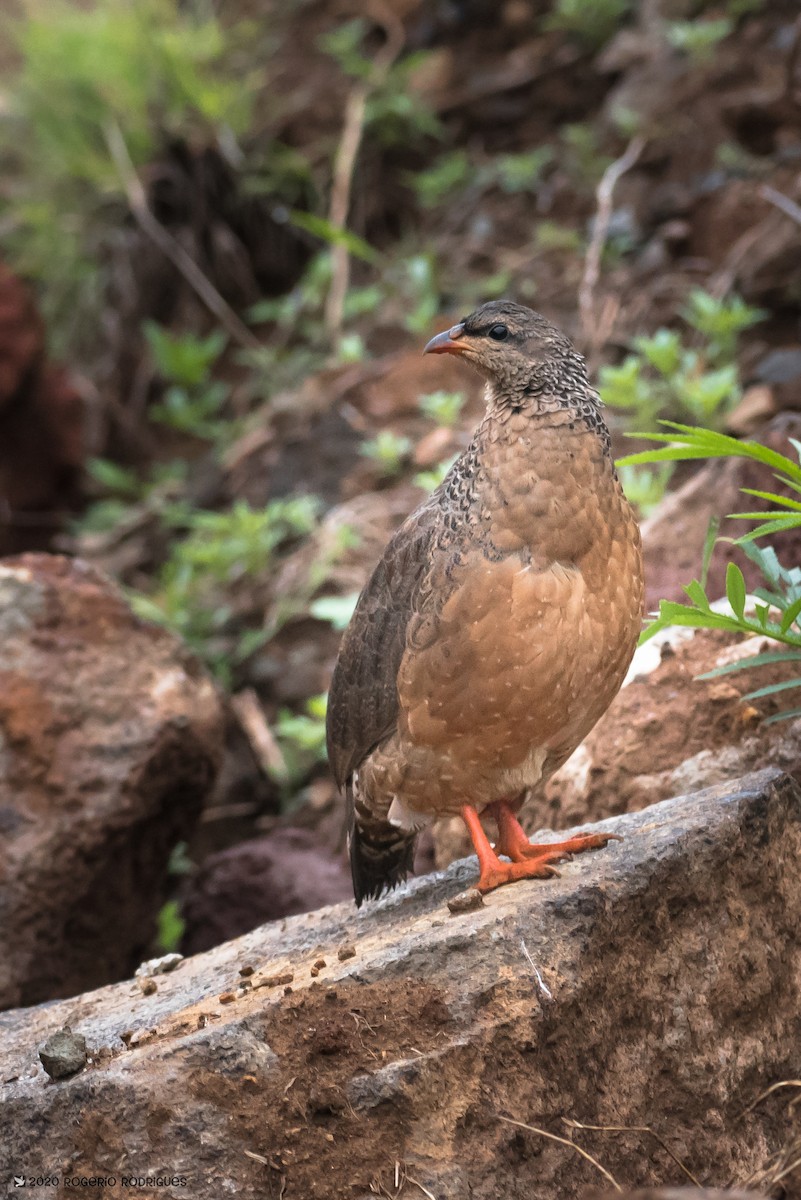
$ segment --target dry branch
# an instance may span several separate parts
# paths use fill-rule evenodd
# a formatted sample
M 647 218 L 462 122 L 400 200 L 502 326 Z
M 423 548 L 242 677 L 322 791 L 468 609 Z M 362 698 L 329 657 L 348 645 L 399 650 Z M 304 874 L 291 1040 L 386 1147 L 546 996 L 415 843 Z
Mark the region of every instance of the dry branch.
M 151 211 L 145 191 L 130 155 L 121 130 L 116 122 L 109 120 L 104 129 L 106 141 L 120 178 L 132 215 L 142 230 L 173 264 L 213 315 L 217 318 L 233 340 L 242 347 L 250 350 L 260 348 L 260 342 L 243 323 L 181 244 L 164 228 Z
M 405 36 L 402 24 L 390 10 L 382 5 L 380 13 L 373 18 L 383 27 L 386 37 L 384 45 L 375 58 L 370 78 L 356 85 L 347 100 L 342 134 L 334 162 L 329 218 L 330 225 L 337 230 L 345 230 L 349 213 L 354 171 L 363 136 L 367 103 L 370 95 L 386 78 L 387 73 L 403 47 Z M 325 328 L 332 342 L 340 330 L 343 322 L 344 306 L 350 279 L 350 254 L 344 242 L 332 246 L 332 277 L 324 312 Z
M 506 1123 L 529 1131 L 568 1147 L 572 1149 L 589 1162 L 611 1183 L 619 1193 L 623 1190 L 615 1178 L 591 1155 L 576 1143 L 545 1130 L 498 1114 L 498 1119 Z
M 591 239 L 586 253 L 584 270 L 579 290 L 579 309 L 583 336 L 590 350 L 595 351 L 606 338 L 602 330 L 603 322 L 595 319 L 595 292 L 600 276 L 601 261 L 611 219 L 614 190 L 621 177 L 635 165 L 647 143 L 641 135 L 632 138 L 623 154 L 606 169 L 596 190 L 596 215 Z

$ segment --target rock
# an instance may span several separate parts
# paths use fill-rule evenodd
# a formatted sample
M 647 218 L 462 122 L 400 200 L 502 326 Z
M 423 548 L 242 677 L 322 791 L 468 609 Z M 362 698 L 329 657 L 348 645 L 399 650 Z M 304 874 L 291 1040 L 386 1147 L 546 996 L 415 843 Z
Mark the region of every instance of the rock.
M 793 1050 L 801 1035 L 796 979 L 801 925 L 797 865 L 801 847 L 801 791 L 791 779 L 772 769 L 604 823 L 626 840 L 562 865 L 560 878 L 522 883 L 490 893 L 477 911 L 450 919 L 445 903 L 476 879 L 474 859 L 357 910 L 350 903 L 290 918 L 187 961 L 146 997 L 125 983 L 48 1007 L 0 1015 L 0 1094 L 4 1127 L 0 1166 L 29 1174 L 68 1166 L 71 1175 L 157 1174 L 183 1178 L 181 1193 L 203 1200 L 225 1194 L 352 1200 L 382 1191 L 412 1199 L 425 1189 L 440 1200 L 569 1200 L 606 1181 L 577 1152 L 500 1118 L 564 1134 L 563 1117 L 588 1125 L 647 1126 L 663 1139 L 577 1130 L 572 1135 L 627 1187 L 680 1186 L 688 1178 L 663 1146 L 709 1186 L 743 1185 L 794 1135 L 785 1095 L 762 1095 L 774 1082 L 793 1077 Z M 71 1081 L 53 1088 L 37 1060 L 36 1046 L 68 1019 L 87 1039 L 92 1063 Z M 242 964 L 255 966 L 252 991 L 237 988 Z M 347 942 L 357 953 L 342 963 L 336 951 Z M 312 979 L 311 967 L 324 958 L 326 976 Z
M 448 908 L 451 913 L 455 915 L 462 913 L 471 912 L 483 906 L 483 894 L 475 887 L 469 888 L 453 897 L 448 900 Z
M 0 263 L 0 505 L 5 509 L 0 527 L 0 555 L 45 545 L 60 523 L 54 514 L 75 503 L 80 493 L 80 475 L 85 457 L 83 400 L 62 369 L 46 363 L 44 326 L 26 286 L 7 268 Z
M 221 710 L 213 683 L 171 634 L 138 620 L 116 588 L 93 568 L 61 557 L 33 554 L 0 562 L 0 1009 L 71 995 L 130 974 L 146 954 L 163 897 L 168 856 L 176 843 L 188 835 L 214 779 L 221 750 Z
M 657 609 L 660 599 L 685 600 L 683 586 L 700 575 L 705 540 L 710 519 L 746 509 L 756 511 L 770 506 L 754 497 L 743 495 L 741 488 L 782 491 L 769 471 L 756 462 L 732 458 L 708 460 L 679 490 L 668 494 L 657 510 L 642 526 L 646 585 L 646 606 L 649 611 Z M 708 595 L 715 597 L 725 594 L 726 567 L 730 560 L 736 561 L 743 570 L 749 589 L 762 583 L 756 567 L 737 547 L 719 541 L 711 559 L 708 580 Z M 750 436 L 795 460 L 797 456 L 789 439 L 801 439 L 801 414 L 783 413 Z M 801 533 L 798 529 L 773 536 L 772 542 L 781 561 L 787 565 L 795 565 L 801 557 Z M 746 522 L 722 519 L 719 536 L 737 537 L 752 527 Z
M 261 924 L 352 897 L 352 884 L 344 855 L 335 857 L 323 850 L 313 833 L 299 828 L 282 828 L 265 837 L 249 840 L 209 856 L 193 877 L 183 904 L 183 915 L 186 925 L 182 946 L 185 953 L 192 954 L 205 950 L 248 931 Z
M 592 1191 L 584 1194 L 581 1200 L 760 1200 L 760 1194 L 753 1191 L 711 1189 L 688 1187 L 676 1188 L 651 1188 L 634 1191 L 625 1190 L 612 1192 L 608 1191 Z
M 73 1033 L 68 1025 L 51 1035 L 39 1051 L 39 1057 L 46 1072 L 51 1078 L 58 1079 L 69 1077 L 84 1068 L 87 1060 L 86 1040 L 81 1034 Z

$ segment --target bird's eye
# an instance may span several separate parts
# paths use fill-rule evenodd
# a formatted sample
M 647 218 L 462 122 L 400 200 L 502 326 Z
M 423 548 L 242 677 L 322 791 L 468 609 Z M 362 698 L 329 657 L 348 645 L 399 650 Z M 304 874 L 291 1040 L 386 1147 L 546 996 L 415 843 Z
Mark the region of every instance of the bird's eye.
M 502 324 L 496 324 L 489 329 L 489 337 L 497 341 L 503 341 L 508 337 L 509 331 L 506 325 Z

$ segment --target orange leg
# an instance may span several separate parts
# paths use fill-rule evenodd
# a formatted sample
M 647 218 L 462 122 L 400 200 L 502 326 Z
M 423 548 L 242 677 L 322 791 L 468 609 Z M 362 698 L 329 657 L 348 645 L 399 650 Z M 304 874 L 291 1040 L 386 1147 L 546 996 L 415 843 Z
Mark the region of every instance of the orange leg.
M 498 823 L 499 839 L 495 851 L 510 858 L 514 862 L 533 860 L 559 861 L 569 855 L 604 846 L 611 840 L 623 840 L 617 835 L 604 833 L 580 835 L 562 842 L 550 843 L 531 843 L 508 802 L 500 801 L 491 807 Z
M 572 853 L 603 846 L 616 835 L 599 834 L 583 835 L 564 842 L 538 845 L 530 843 L 510 807 L 503 801 L 493 806 L 498 821 L 500 834 L 498 853 L 491 846 L 475 809 L 469 805 L 462 806 L 461 815 L 467 826 L 478 857 L 480 873 L 477 889 L 482 892 L 488 892 L 500 886 L 520 879 L 549 877 L 559 874 L 553 864 Z M 500 860 L 497 853 L 507 855 L 514 860 L 508 863 Z

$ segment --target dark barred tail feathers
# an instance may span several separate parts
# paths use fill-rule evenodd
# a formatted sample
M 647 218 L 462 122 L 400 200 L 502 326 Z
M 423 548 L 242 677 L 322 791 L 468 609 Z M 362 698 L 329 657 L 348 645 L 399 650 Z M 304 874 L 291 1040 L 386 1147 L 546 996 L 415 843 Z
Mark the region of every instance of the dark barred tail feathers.
M 400 829 L 387 821 L 378 819 L 354 797 L 355 779 L 347 784 L 347 798 L 349 814 L 348 831 L 348 845 L 355 900 L 358 908 L 367 899 L 378 898 L 383 892 L 391 890 L 404 881 L 412 869 L 417 832 Z

